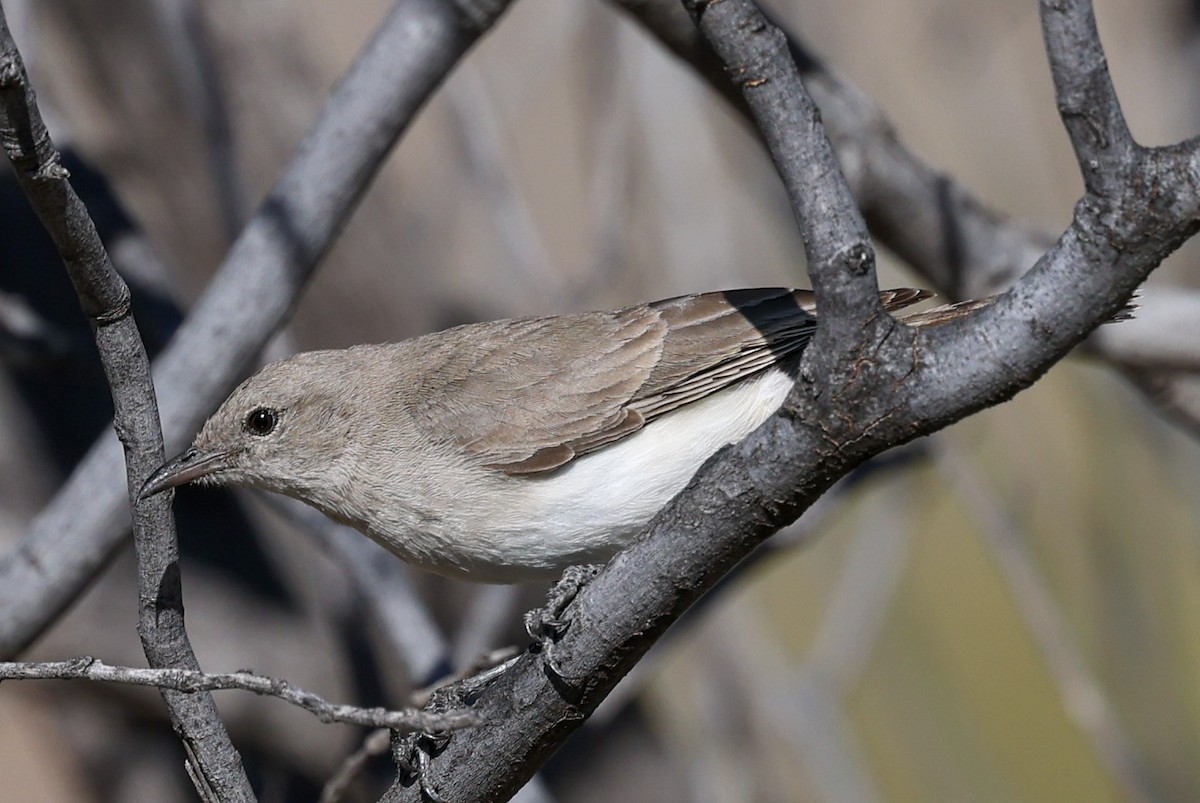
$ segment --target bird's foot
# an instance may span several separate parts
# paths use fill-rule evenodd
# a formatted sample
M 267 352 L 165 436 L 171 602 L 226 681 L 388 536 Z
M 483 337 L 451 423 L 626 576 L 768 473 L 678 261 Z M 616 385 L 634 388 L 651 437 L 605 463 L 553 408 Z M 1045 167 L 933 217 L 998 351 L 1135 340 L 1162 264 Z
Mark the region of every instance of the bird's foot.
M 430 762 L 448 744 L 450 733 L 438 733 L 416 732 L 405 734 L 392 731 L 392 753 L 397 772 L 397 781 L 405 787 L 418 784 L 423 798 L 431 803 L 446 803 L 431 781 Z
M 569 566 L 563 575 L 548 591 L 546 606 L 526 613 L 524 620 L 527 633 L 537 644 L 543 655 L 547 669 L 560 680 L 565 679 L 553 654 L 553 646 L 569 628 L 571 621 L 565 614 L 568 607 L 587 583 L 599 573 L 603 566 L 599 564 Z

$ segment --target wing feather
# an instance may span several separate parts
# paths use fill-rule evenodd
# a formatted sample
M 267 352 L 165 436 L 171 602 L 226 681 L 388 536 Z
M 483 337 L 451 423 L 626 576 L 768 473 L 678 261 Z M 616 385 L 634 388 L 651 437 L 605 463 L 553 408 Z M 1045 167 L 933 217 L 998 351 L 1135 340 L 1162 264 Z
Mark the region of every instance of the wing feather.
M 683 296 L 615 311 L 472 324 L 422 338 L 422 349 L 439 368 L 417 379 L 411 411 L 432 437 L 456 444 L 471 460 L 511 475 L 532 475 L 552 471 L 578 457 L 624 439 L 658 417 L 717 392 L 777 364 L 790 369 L 816 331 L 815 306 L 811 291 L 765 288 Z M 880 293 L 885 307 L 892 311 L 928 296 L 925 291 L 904 289 Z

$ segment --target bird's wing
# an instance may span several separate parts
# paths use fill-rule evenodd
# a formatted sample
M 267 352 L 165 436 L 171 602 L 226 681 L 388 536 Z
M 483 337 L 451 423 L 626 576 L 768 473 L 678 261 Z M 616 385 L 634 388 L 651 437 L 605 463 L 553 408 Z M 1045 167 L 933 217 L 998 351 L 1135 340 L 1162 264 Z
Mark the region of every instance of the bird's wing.
M 801 352 L 815 332 L 814 301 L 810 291 L 768 288 L 696 294 L 607 312 L 473 324 L 424 338 L 438 368 L 422 376 L 412 394 L 414 415 L 433 437 L 454 442 L 473 460 L 511 475 L 544 473 L 630 435 L 655 418 L 714 393 Z M 929 296 L 924 290 L 898 289 L 880 294 L 887 310 L 899 309 Z M 437 406 L 421 400 L 439 399 Z

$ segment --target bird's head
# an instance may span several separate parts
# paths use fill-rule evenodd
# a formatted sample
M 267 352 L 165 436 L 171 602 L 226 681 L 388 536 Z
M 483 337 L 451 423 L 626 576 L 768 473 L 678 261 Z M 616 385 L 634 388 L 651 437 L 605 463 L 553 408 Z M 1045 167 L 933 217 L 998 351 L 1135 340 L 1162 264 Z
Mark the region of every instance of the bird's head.
M 337 486 L 341 463 L 363 395 L 362 377 L 352 353 L 325 351 L 300 354 L 268 365 L 241 384 L 206 422 L 191 447 L 150 475 L 138 497 L 144 498 L 188 482 L 247 485 L 303 498 L 311 497 L 314 490 Z

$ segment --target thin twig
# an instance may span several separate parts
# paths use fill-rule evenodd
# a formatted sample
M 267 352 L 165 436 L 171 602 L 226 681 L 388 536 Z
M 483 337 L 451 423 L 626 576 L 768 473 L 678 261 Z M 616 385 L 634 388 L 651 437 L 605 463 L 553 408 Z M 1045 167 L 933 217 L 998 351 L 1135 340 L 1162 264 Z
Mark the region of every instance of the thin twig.
M 388 753 L 391 745 L 391 732 L 387 729 L 378 729 L 368 735 L 359 749 L 347 757 L 323 787 L 318 803 L 337 803 L 343 799 L 352 784 L 364 770 L 371 759 Z
M 385 728 L 402 732 L 420 731 L 429 732 L 451 731 L 477 724 L 477 717 L 467 710 L 433 715 L 416 709 L 392 710 L 379 707 L 366 708 L 329 702 L 315 694 L 291 685 L 288 681 L 260 675 L 245 670 L 229 673 L 205 673 L 191 670 L 138 668 L 108 665 L 93 657 L 85 656 L 69 660 L 53 662 L 0 662 L 0 680 L 70 680 L 79 679 L 154 687 L 189 694 L 219 690 L 239 690 L 277 698 L 308 711 L 323 722 Z

